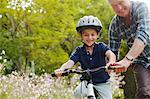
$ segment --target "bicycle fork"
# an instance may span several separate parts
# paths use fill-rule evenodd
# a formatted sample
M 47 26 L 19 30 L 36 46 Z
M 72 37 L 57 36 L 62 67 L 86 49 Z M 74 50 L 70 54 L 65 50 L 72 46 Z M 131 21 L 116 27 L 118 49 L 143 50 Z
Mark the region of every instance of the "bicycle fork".
M 88 88 L 87 93 L 87 95 L 88 99 L 96 99 L 94 91 L 93 84 L 92 83 L 88 83 L 87 90 Z

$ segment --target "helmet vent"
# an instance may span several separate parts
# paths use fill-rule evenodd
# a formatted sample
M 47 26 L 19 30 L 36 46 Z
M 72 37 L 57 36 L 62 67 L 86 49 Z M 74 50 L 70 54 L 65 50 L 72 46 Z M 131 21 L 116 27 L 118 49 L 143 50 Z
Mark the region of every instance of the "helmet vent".
M 94 19 L 93 22 L 94 24 Z

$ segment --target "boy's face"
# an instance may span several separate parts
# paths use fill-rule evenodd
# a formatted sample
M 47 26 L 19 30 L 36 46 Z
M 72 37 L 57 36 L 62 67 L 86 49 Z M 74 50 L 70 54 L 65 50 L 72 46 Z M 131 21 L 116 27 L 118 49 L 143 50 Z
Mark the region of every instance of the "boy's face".
M 81 36 L 82 40 L 86 45 L 91 46 L 95 43 L 98 37 L 98 34 L 96 30 L 94 29 L 86 29 L 82 31 Z

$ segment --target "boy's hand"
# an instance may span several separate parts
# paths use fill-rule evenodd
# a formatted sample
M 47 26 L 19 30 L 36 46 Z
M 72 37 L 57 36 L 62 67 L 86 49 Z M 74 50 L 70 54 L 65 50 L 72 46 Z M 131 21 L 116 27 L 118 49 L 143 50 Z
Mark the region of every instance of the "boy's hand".
M 58 69 L 57 69 L 54 71 L 56 76 L 58 77 L 62 77 L 61 76 L 64 71 L 64 70 L 60 68 Z
M 109 69 L 109 67 L 111 64 L 115 64 L 114 63 L 110 63 L 110 62 L 106 64 L 106 73 L 107 71 L 109 75 L 113 70 L 111 69 Z

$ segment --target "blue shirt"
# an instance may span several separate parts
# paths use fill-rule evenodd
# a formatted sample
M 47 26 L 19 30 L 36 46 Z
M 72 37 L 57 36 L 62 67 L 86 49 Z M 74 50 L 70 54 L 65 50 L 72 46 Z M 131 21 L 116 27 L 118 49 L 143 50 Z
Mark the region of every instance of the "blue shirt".
M 76 48 L 76 49 L 71 56 L 70 59 L 74 61 L 75 63 L 79 62 L 81 64 L 81 68 L 85 70 L 90 69 L 94 69 L 99 67 L 104 66 L 106 65 L 105 56 L 106 51 L 110 49 L 103 43 L 95 43 L 94 46 L 92 55 L 89 54 L 86 50 L 85 45 L 80 46 Z M 102 70 L 92 73 L 92 78 L 93 84 L 103 83 L 107 81 L 110 78 L 107 72 L 104 71 L 106 70 Z
M 142 64 L 145 68 L 150 68 L 150 9 L 149 5 L 141 0 L 142 1 L 131 1 L 130 14 L 130 25 L 128 28 L 121 20 L 124 18 L 116 15 L 114 18 L 113 18 L 109 28 L 109 36 L 110 40 L 109 41 L 109 45 L 112 51 L 117 55 L 121 42 L 122 39 L 126 40 L 126 42 L 129 48 L 131 48 L 135 38 L 140 39 L 145 45 L 145 47 L 143 51 L 138 57 L 138 58 L 134 60 L 134 63 Z

